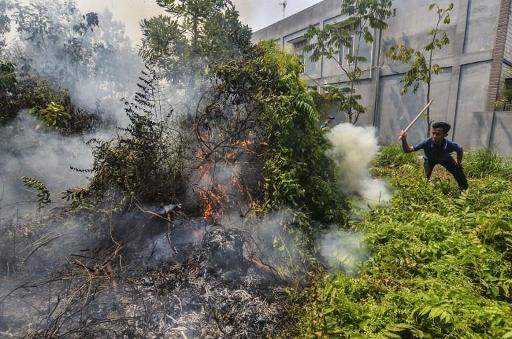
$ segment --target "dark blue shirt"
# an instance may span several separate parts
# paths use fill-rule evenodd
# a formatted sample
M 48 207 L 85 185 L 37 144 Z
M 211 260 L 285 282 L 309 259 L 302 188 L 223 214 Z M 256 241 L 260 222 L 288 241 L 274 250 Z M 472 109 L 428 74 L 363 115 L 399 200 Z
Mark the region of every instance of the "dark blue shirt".
M 425 156 L 431 163 L 437 163 L 442 162 L 450 157 L 451 153 L 455 152 L 458 154 L 462 154 L 463 150 L 461 146 L 444 138 L 444 142 L 440 145 L 436 145 L 431 138 L 429 138 L 416 145 L 413 147 L 414 151 L 422 149 L 424 150 Z

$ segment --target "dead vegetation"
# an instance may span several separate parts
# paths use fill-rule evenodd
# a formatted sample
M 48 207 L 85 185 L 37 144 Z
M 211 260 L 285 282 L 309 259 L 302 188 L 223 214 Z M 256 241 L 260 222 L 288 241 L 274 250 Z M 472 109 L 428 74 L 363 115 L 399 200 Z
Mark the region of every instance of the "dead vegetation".
M 291 303 L 285 291 L 291 285 L 303 282 L 305 272 L 317 263 L 311 250 L 303 251 L 310 242 L 305 231 L 330 220 L 342 221 L 344 204 L 330 181 L 331 165 L 323 153 L 328 146 L 323 137 L 311 96 L 299 77 L 300 63 L 270 46 L 259 46 L 240 65 L 232 64 L 218 70 L 217 78 L 200 90 L 190 114 L 179 116 L 172 107 L 159 104 L 156 76 L 150 72 L 144 73 L 134 102 L 126 102 L 126 111 L 131 123 L 110 140 L 92 140 L 94 162 L 91 169 L 75 169 L 92 175 L 88 186 L 69 189 L 63 196 L 72 203 L 70 208 L 51 212 L 50 218 L 29 227 L 31 231 L 22 237 L 5 234 L 1 244 L 13 243 L 26 249 L 24 255 L 5 247 L 11 276 L 3 278 L 6 288 L 0 290 L 0 333 L 5 336 L 90 338 L 113 337 L 253 338 L 274 335 L 290 329 L 293 318 L 287 311 Z M 297 94 L 302 98 L 299 103 L 292 100 Z M 294 212 L 282 212 L 290 206 Z
M 175 219 L 169 224 L 164 220 L 149 222 L 145 230 L 143 223 L 152 218 L 147 214 L 140 212 L 129 217 L 137 223 L 121 224 L 123 217 L 115 221 L 119 228 L 105 242 L 102 248 L 80 249 L 67 255 L 65 264 L 39 280 L 32 280 L 27 274 L 27 281 L 10 289 L 1 299 L 0 328 L 2 335 L 52 338 L 63 337 L 154 337 L 215 338 L 219 337 L 254 338 L 277 333 L 289 324 L 283 317 L 283 308 L 287 307 L 287 297 L 284 291 L 285 281 L 279 277 L 271 264 L 263 261 L 264 255 L 260 252 L 262 244 L 256 244 L 249 232 L 212 225 L 201 219 Z M 52 248 L 39 247 L 30 260 L 38 260 L 52 254 Z M 136 225 L 144 231 L 130 232 Z

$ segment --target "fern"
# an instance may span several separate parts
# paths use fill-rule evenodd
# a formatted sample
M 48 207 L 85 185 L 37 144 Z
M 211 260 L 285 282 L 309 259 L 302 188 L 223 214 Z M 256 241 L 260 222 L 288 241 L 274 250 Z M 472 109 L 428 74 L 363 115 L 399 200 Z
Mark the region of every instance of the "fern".
M 357 276 L 349 277 L 341 273 L 334 274 L 328 279 L 320 280 L 310 292 L 309 304 L 301 323 L 304 338 L 320 331 L 328 337 L 334 331 L 341 331 L 344 337 L 387 338 L 442 338 L 446 337 L 477 338 L 496 338 L 509 337 L 512 326 L 512 209 L 512 183 L 508 178 L 506 159 L 499 158 L 492 167 L 492 177 L 486 177 L 479 174 L 468 176 L 471 188 L 461 193 L 454 182 L 440 170 L 432 175 L 437 178 L 431 186 L 425 182 L 420 164 L 415 162 L 396 165 L 386 159 L 376 163 L 376 173 L 386 175 L 396 189 L 390 205 L 370 211 L 352 226 L 364 234 L 371 253 L 371 259 L 364 264 Z M 391 155 L 388 159 L 401 160 L 393 155 L 395 151 L 385 148 L 382 153 Z M 489 171 L 489 167 L 482 167 L 482 171 Z

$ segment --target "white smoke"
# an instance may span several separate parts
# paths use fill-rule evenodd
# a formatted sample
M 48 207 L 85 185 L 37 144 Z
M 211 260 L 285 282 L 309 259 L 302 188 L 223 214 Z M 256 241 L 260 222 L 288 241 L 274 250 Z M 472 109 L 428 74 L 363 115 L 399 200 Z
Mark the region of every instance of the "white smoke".
M 128 121 L 121 103 L 135 93 L 139 74 L 144 67 L 143 61 L 132 46 L 130 39 L 126 36 L 123 24 L 114 20 L 111 12 L 107 10 L 98 15 L 99 26 L 92 25 L 85 33 L 77 33 L 76 28 L 85 20 L 73 1 L 61 1 L 49 2 L 41 0 L 35 0 L 26 5 L 18 5 L 16 13 L 19 33 L 14 42 L 13 57 L 15 63 L 31 76 L 38 76 L 49 80 L 51 84 L 57 88 L 67 90 L 74 105 L 93 113 L 99 113 L 107 120 L 112 120 L 119 125 L 123 125 Z M 38 31 L 37 26 L 45 25 L 45 31 Z
M 86 179 L 84 174 L 71 170 L 70 166 L 77 168 L 89 168 L 92 163 L 92 155 L 90 147 L 85 144 L 86 139 L 82 137 L 64 137 L 54 132 L 40 128 L 36 119 L 28 111 L 22 111 L 14 122 L 0 129 L 0 153 L 2 157 L 0 164 L 0 189 L 3 193 L 0 205 L 5 211 L 12 211 L 16 207 L 24 212 L 30 210 L 34 207 L 36 192 L 25 188 L 21 180 L 22 175 L 35 178 L 43 182 L 52 193 L 57 193 L 50 198 L 55 202 L 61 201 L 59 193 L 69 188 L 83 184 Z
M 35 118 L 27 111 L 20 112 L 17 119 L 0 130 L 0 150 L 2 157 L 0 164 L 0 205 L 6 218 L 6 211 L 11 211 L 14 205 L 24 213 L 33 212 L 36 192 L 25 188 L 20 180 L 20 176 L 30 176 L 42 181 L 52 193 L 51 201 L 59 206 L 61 192 L 69 188 L 86 183 L 86 175 L 71 170 L 70 166 L 82 169 L 90 169 L 93 160 L 90 147 L 84 143 L 93 138 L 102 138 L 112 134 L 113 125 L 126 125 L 127 119 L 124 102 L 133 97 L 143 63 L 125 33 L 123 24 L 113 20 L 111 12 L 106 11 L 98 15 L 99 26 L 94 26 L 81 36 L 76 30 L 77 25 L 85 23 L 86 17 L 79 12 L 73 1 L 52 1 L 35 0 L 28 2 L 21 2 L 8 13 L 11 17 L 11 30 L 18 32 L 10 46 L 10 58 L 24 74 L 45 79 L 56 89 L 67 91 L 74 106 L 100 116 L 105 121 L 109 121 L 108 126 L 92 135 L 69 137 L 39 127 Z
M 317 242 L 319 246 L 321 255 L 329 269 L 334 271 L 341 270 L 350 275 L 357 274 L 360 264 L 367 260 L 369 256 L 366 246 L 361 235 L 354 232 L 333 228 L 318 238 Z
M 359 127 L 348 123 L 344 123 L 336 126 L 326 135 L 333 147 L 327 152 L 327 156 L 333 160 L 338 170 L 339 189 L 345 194 L 359 196 L 367 205 L 374 206 L 389 201 L 391 194 L 389 189 L 385 182 L 382 180 L 372 178 L 369 172 L 369 168 L 372 161 L 378 152 L 379 148 L 376 135 L 376 131 L 374 127 Z

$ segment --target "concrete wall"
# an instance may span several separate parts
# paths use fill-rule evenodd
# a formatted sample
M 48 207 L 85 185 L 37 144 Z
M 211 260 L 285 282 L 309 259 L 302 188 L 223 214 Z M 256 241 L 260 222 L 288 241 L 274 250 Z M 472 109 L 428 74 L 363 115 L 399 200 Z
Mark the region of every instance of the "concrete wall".
M 400 81 L 402 78 L 402 74 L 395 74 L 382 77 L 380 84 L 380 97 L 377 126 L 379 126 L 379 138 L 381 143 L 389 143 L 396 142 L 398 134 L 401 129 L 406 127 L 425 105 L 425 101 L 417 98 L 424 98 L 426 95 L 426 86 L 421 86 L 416 93 L 416 94 L 409 92 L 402 96 L 400 93 L 401 88 Z M 450 122 L 454 118 L 448 115 L 448 100 L 438 100 L 437 98 L 447 97 L 450 90 L 451 74 L 451 68 L 443 69 L 443 73 L 434 78 L 432 84 L 432 97 L 436 98 L 431 107 L 431 119 L 438 121 L 446 121 Z M 408 140 L 412 143 L 417 143 L 425 138 L 427 134 L 427 124 L 426 119 L 421 119 L 410 129 Z
M 473 146 L 468 149 L 485 148 L 491 148 L 499 152 L 497 153 L 511 155 L 512 153 L 512 131 L 510 127 L 512 124 L 512 112 L 504 112 L 499 111 L 495 112 L 474 112 L 471 117 L 472 133 L 472 137 L 475 141 Z
M 393 5 L 397 10 L 397 15 L 388 20 L 389 28 L 383 32 L 383 51 L 387 51 L 392 44 L 402 43 L 409 47 L 416 49 L 420 49 L 424 47 L 430 39 L 430 33 L 437 20 L 437 16 L 433 11 L 429 11 L 428 8 L 433 1 L 421 0 L 394 0 Z M 451 14 L 452 20 L 449 25 L 442 25 L 441 29 L 446 32 L 451 42 L 455 39 L 457 24 L 457 20 L 455 20 L 459 15 L 461 10 L 460 6 L 455 6 Z M 457 49 L 452 45 L 448 45 L 440 51 L 436 51 L 435 57 L 438 59 L 455 55 L 459 53 Z M 440 7 L 445 8 L 450 4 L 450 1 L 443 0 L 439 1 L 435 1 Z M 395 65 L 396 63 L 384 58 L 384 64 Z
M 512 129 L 509 127 L 512 126 L 512 112 L 494 112 L 494 120 L 492 126 L 490 141 L 490 147 L 491 147 L 501 154 L 505 154 L 512 155 Z
M 482 145 L 482 142 L 478 140 L 473 131 L 474 125 L 473 116 L 474 112 L 481 112 L 486 110 L 486 94 L 488 85 L 485 80 L 489 77 L 490 67 L 490 62 L 482 63 L 463 65 L 460 71 L 460 80 L 459 93 L 457 103 L 457 114 L 455 120 L 454 140 L 468 147 L 477 147 Z
M 485 145 L 491 132 L 483 133 L 481 128 L 490 128 L 489 122 L 493 115 L 485 116 L 481 113 L 475 119 L 475 112 L 488 112 L 488 99 L 492 80 L 495 87 L 499 86 L 499 77 L 493 78 L 491 72 L 499 16 L 503 20 L 503 3 L 511 0 L 437 0 L 438 5 L 445 9 L 452 1 L 454 5 L 450 24 L 440 26 L 441 30 L 446 32 L 450 40 L 450 44 L 434 54 L 434 62 L 440 65 L 444 72 L 433 77 L 431 97 L 435 99 L 431 109 L 431 118 L 436 121 L 446 121 L 452 124 L 453 130 L 451 138 L 469 148 Z M 426 88 L 422 85 L 416 93 L 400 94 L 401 86 L 400 82 L 409 66 L 386 59 L 385 53 L 392 44 L 401 43 L 414 48 L 421 48 L 428 43 L 430 32 L 436 21 L 436 14 L 427 10 L 432 0 L 393 0 L 395 15 L 388 19 L 388 29 L 382 32 L 375 32 L 375 40 L 372 46 L 368 46 L 370 52 L 370 59 L 358 88 L 359 93 L 363 95 L 363 104 L 368 111 L 360 117 L 359 124 L 375 125 L 378 129 L 379 141 L 383 143 L 396 142 L 399 131 L 413 118 L 426 102 Z M 277 41 L 286 50 L 294 40 L 302 36 L 310 25 L 322 26 L 345 19 L 340 14 L 339 0 L 327 0 L 254 33 L 253 40 L 272 39 Z M 312 73 L 305 77 L 311 84 L 327 84 L 342 86 L 347 80 L 333 60 L 319 60 Z M 410 142 L 417 142 L 426 136 L 426 121 L 419 121 L 410 132 Z M 339 113 L 335 122 L 345 121 L 343 114 Z M 502 118 L 503 124 L 509 123 L 508 118 Z M 501 137 L 504 133 L 498 132 L 495 137 Z M 512 29 L 509 33 L 512 42 Z
M 499 1 L 481 0 L 469 0 L 468 17 L 470 23 L 467 28 L 464 52 L 467 53 L 489 50 L 493 49 L 494 45 L 494 38 L 496 30 L 497 20 L 500 5 Z

